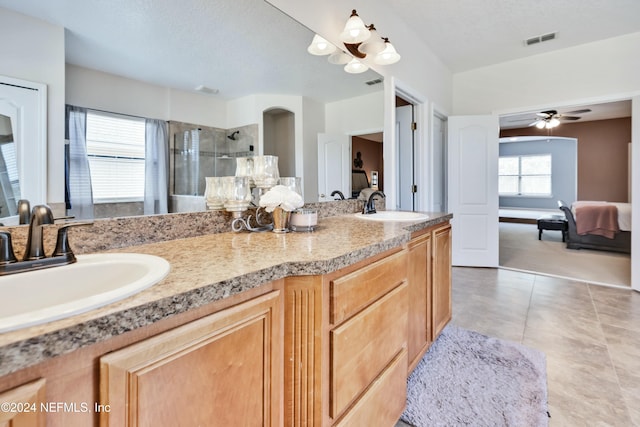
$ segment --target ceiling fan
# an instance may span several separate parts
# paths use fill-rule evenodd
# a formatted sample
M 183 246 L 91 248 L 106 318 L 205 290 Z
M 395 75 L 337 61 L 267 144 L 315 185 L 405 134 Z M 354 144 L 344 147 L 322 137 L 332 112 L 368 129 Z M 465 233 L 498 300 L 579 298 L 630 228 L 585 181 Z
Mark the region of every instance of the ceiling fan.
M 535 126 L 540 129 L 546 128 L 549 129 L 555 127 L 559 125 L 561 121 L 573 121 L 578 120 L 582 117 L 571 115 L 574 114 L 583 114 L 591 111 L 591 109 L 582 109 L 568 112 L 563 114 L 559 114 L 556 110 L 541 111 L 543 112 L 536 113 L 537 118 L 531 123 L 527 126 Z

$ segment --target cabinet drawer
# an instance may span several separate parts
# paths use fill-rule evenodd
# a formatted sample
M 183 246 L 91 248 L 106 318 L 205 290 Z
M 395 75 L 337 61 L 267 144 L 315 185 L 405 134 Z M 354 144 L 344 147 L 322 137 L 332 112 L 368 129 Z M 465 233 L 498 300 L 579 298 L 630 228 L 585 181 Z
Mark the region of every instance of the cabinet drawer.
M 395 287 L 406 278 L 406 251 L 403 250 L 371 264 L 366 267 L 331 281 L 330 286 L 330 309 L 331 323 L 336 325 L 348 318 Z
M 330 332 L 331 341 L 330 406 L 330 415 L 334 418 L 340 415 L 373 381 L 406 345 L 408 321 L 407 313 L 408 301 L 408 288 L 406 282 L 402 284 L 343 324 Z M 406 378 L 406 363 L 403 374 Z
M 354 426 L 393 426 L 401 416 L 406 404 L 406 377 L 407 353 L 404 349 L 374 382 L 370 388 L 356 403 L 352 408 L 335 426 L 339 427 Z

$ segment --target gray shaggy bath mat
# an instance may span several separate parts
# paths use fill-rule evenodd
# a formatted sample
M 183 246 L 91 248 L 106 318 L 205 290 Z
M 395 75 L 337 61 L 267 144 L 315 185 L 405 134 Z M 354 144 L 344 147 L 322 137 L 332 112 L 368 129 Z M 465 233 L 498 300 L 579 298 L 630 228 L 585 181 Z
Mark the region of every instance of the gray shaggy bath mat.
M 475 332 L 449 325 L 443 331 L 408 379 L 407 406 L 400 419 L 416 427 L 455 426 L 500 426 L 529 427 L 548 426 L 548 416 L 546 370 L 545 354 L 519 344 L 489 337 Z

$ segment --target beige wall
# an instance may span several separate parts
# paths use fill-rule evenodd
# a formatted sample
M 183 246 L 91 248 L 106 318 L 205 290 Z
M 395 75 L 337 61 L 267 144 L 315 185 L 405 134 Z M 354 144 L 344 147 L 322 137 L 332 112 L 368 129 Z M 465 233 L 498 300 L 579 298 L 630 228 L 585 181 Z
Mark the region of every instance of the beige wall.
M 33 18 L 0 8 L 0 39 L 4 41 L 0 46 L 0 75 L 47 85 L 47 203 L 64 203 L 64 120 L 65 86 L 64 29 Z
M 570 137 L 578 139 L 578 182 L 577 196 L 578 200 L 602 200 L 616 202 L 628 202 L 628 144 L 631 140 L 631 118 L 621 118 L 619 119 L 593 121 L 578 123 L 565 123 L 552 130 L 554 136 Z M 528 136 L 533 135 L 546 136 L 548 131 L 532 128 L 512 129 L 501 131 L 501 136 Z

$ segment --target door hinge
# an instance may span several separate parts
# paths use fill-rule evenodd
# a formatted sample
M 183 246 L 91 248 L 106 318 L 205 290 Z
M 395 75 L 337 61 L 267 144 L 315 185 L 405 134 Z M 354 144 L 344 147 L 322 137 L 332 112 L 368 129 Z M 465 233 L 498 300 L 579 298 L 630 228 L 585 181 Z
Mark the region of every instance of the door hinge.
M 412 185 L 411 188 L 411 192 L 413 193 L 417 193 L 417 185 Z
M 415 131 L 416 129 L 417 131 L 417 124 L 416 122 L 412 122 L 411 125 L 411 130 Z

